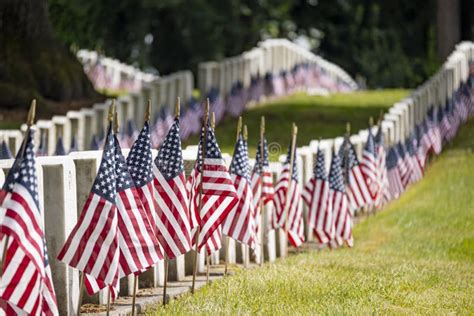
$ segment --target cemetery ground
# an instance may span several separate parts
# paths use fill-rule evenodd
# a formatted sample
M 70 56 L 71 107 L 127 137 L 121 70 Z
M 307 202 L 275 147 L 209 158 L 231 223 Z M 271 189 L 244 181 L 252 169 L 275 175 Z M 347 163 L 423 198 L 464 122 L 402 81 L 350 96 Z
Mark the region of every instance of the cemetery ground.
M 412 314 L 471 314 L 474 309 L 474 215 L 474 122 L 472 118 L 462 129 L 452 144 L 438 157 L 429 163 L 424 180 L 410 187 L 400 199 L 386 206 L 384 210 L 361 221 L 354 229 L 355 245 L 354 249 L 318 250 L 305 250 L 300 253 L 256 269 L 236 271 L 235 275 L 215 282 L 202 288 L 193 296 L 187 294 L 163 308 L 159 306 L 148 310 L 149 314 L 313 314 Z
M 256 107 L 247 110 L 242 114 L 244 123 L 248 125 L 249 141 L 249 155 L 254 158 L 260 129 L 260 119 L 263 114 L 266 119 L 266 136 L 270 146 L 270 159 L 275 161 L 281 153 L 285 154 L 290 140 L 291 123 L 295 122 L 298 126 L 298 137 L 297 142 L 298 146 L 307 145 L 310 141 L 320 138 L 331 138 L 344 135 L 346 128 L 346 122 L 350 122 L 354 132 L 368 127 L 368 120 L 371 115 L 376 123 L 381 110 L 385 110 L 408 95 L 409 91 L 401 89 L 388 89 L 384 90 L 373 90 L 348 93 L 339 93 L 328 96 L 310 95 L 302 93 L 272 101 L 266 102 Z M 232 155 L 235 142 L 237 119 L 226 116 L 218 125 L 216 129 L 216 134 L 221 150 Z M 199 136 L 194 136 L 184 142 L 184 146 L 189 145 L 197 145 Z

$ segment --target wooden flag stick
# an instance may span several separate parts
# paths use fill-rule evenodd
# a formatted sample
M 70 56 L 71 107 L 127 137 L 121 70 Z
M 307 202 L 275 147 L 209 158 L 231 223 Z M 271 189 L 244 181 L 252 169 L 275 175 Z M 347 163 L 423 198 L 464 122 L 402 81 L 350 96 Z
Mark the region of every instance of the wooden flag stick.
M 110 307 L 111 303 L 110 305 L 111 297 L 111 291 L 109 287 L 107 287 L 107 293 L 108 291 L 107 298 L 107 305 L 106 316 L 109 316 L 110 314 Z
M 260 132 L 260 149 L 259 147 L 260 153 L 260 169 L 261 173 L 260 178 L 260 198 L 259 202 L 260 224 L 260 228 L 261 232 L 260 237 L 260 258 L 259 265 L 262 266 L 264 262 L 264 235 L 265 237 L 264 228 L 264 219 L 265 211 L 263 203 L 263 196 L 264 166 L 264 146 L 265 124 L 265 117 L 263 116 L 261 117 Z
M 81 309 L 83 293 L 84 289 L 84 273 L 80 271 L 79 270 L 80 278 L 79 291 L 79 295 L 77 309 L 77 315 L 80 315 L 81 313 L 80 309 Z
M 284 229 L 287 234 L 288 234 L 288 216 L 290 204 L 289 205 L 288 201 L 290 197 L 291 181 L 293 174 L 293 166 L 295 158 L 296 136 L 297 138 L 297 127 L 295 123 L 293 123 L 292 130 L 291 152 L 290 155 L 289 176 L 289 178 L 285 201 L 285 209 L 284 207 L 285 213 L 285 229 Z
M 211 115 L 210 122 L 210 126 L 212 130 L 215 130 L 215 112 L 212 112 Z
M 225 259 L 224 272 L 224 276 L 227 276 L 228 269 L 229 253 L 230 249 L 229 248 L 229 237 L 226 237 L 225 242 Z M 236 141 L 240 140 L 239 139 L 239 137 L 242 132 L 242 116 L 239 116 L 237 127 L 236 136 Z
M 180 117 L 180 97 L 177 97 L 177 98 L 175 106 L 175 117 L 178 118 Z
M 34 123 L 35 118 L 36 114 L 36 99 L 33 99 L 28 113 L 26 122 L 27 124 L 27 129 L 19 151 L 21 152 L 20 157 L 23 157 L 25 153 L 27 140 L 28 139 L 31 128 L 31 127 Z M 6 237 L 4 241 L 4 245 L 1 258 L 2 260 L 0 264 L 0 278 L 3 274 L 3 266 L 6 258 L 6 254 L 9 241 L 9 235 L 6 235 Z M 15 169 L 20 162 L 21 161 L 15 159 L 14 165 L 13 165 L 11 169 Z
M 151 110 L 152 104 L 150 98 L 147 102 L 147 107 L 145 113 L 145 122 L 150 121 L 151 117 Z
M 164 280 L 163 297 L 163 305 L 166 305 L 167 299 L 166 301 L 167 290 L 168 276 L 169 264 L 169 260 L 166 254 L 165 253 L 164 264 Z
M 136 308 L 135 303 L 136 305 L 136 299 L 138 284 L 138 275 L 134 275 L 133 293 L 132 298 L 132 316 L 135 316 L 136 314 Z
M 200 214 L 202 207 L 203 187 L 204 159 L 205 161 L 206 151 L 208 127 L 207 121 L 209 114 L 209 98 L 206 101 L 202 126 L 203 131 L 204 135 L 202 143 L 201 157 L 201 170 L 199 184 L 198 212 Z M 200 230 L 200 226 L 198 225 L 195 236 L 195 251 L 193 271 L 193 277 L 192 282 L 191 293 L 194 294 L 195 290 L 195 283 L 197 271 L 198 257 L 199 253 L 198 252 L 199 238 Z
M 206 281 L 207 285 L 209 283 L 210 269 L 210 256 L 207 252 L 206 250 L 206 257 L 205 255 L 206 259 Z

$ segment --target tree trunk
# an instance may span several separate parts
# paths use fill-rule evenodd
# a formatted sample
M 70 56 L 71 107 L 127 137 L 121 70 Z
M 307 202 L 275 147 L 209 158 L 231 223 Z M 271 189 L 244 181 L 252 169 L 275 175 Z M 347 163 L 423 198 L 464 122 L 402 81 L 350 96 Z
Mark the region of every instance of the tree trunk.
M 99 96 L 94 90 L 92 85 L 83 71 L 82 66 L 73 54 L 56 39 L 52 26 L 49 20 L 47 0 L 1 0 L 0 6 L 0 107 L 5 109 L 24 108 L 28 106 L 32 98 L 36 98 L 47 107 L 40 111 L 44 114 L 48 112 L 57 112 L 52 104 L 56 102 L 95 98 Z
M 450 54 L 454 47 L 460 40 L 460 0 L 437 0 L 437 39 L 438 55 L 441 60 L 445 60 L 448 55 Z

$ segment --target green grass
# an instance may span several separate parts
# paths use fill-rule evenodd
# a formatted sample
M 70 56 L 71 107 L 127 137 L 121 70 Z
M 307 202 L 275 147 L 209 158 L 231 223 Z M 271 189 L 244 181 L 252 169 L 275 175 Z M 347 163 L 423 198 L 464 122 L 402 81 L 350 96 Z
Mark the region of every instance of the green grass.
M 461 314 L 474 314 L 474 123 L 472 119 L 462 130 L 453 144 L 440 156 L 430 163 L 426 176 L 422 181 L 412 187 L 398 200 L 392 203 L 381 212 L 363 221 L 354 228 L 355 248 L 330 251 L 308 251 L 253 270 L 239 270 L 236 275 L 216 282 L 198 291 L 194 296 L 188 295 L 170 303 L 164 310 L 161 306 L 149 311 L 150 314 L 281 314 L 308 314 L 349 315 L 386 314 L 424 314 L 428 315 Z
M 243 116 L 244 124 L 248 124 L 249 140 L 249 149 L 251 157 L 254 157 L 260 128 L 260 119 L 263 114 L 266 119 L 266 136 L 269 143 L 275 143 L 274 149 L 281 148 L 281 152 L 277 150 L 270 158 L 275 161 L 280 153 L 285 153 L 290 139 L 291 125 L 294 121 L 298 126 L 298 137 L 297 142 L 300 146 L 309 144 L 311 140 L 321 138 L 330 138 L 343 135 L 345 131 L 346 122 L 350 122 L 354 131 L 368 127 L 368 117 L 373 116 L 376 121 L 381 111 L 385 110 L 400 100 L 408 94 L 408 90 L 397 89 L 399 90 L 389 90 L 367 91 L 345 94 L 335 94 L 328 97 L 322 96 L 311 96 L 300 94 L 270 102 L 258 107 L 246 111 Z M 227 117 L 217 126 L 216 131 L 217 138 L 222 151 L 232 154 L 235 141 L 237 119 Z M 184 145 L 192 145 L 197 143 L 199 137 L 195 136 L 184 142 Z

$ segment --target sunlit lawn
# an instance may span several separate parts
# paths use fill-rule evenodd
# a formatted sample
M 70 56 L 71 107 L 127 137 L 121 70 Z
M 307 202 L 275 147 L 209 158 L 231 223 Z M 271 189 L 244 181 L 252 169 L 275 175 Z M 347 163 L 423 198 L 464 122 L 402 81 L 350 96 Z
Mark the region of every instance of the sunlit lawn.
M 452 314 L 468 315 L 474 313 L 474 120 L 471 120 L 454 142 L 443 154 L 432 161 L 423 180 L 409 189 L 401 199 L 392 203 L 383 211 L 359 224 L 355 229 L 355 248 L 320 252 L 312 251 L 289 257 L 274 264 L 267 264 L 262 268 L 238 271 L 236 275 L 216 282 L 198 291 L 194 296 L 186 295 L 163 308 L 150 309 L 149 314 L 222 314 L 226 315 L 245 314 L 283 315 L 310 314 L 348 315 L 389 314 L 423 314 L 427 315 Z
M 243 115 L 244 123 L 248 125 L 249 133 L 249 145 L 250 155 L 254 157 L 257 140 L 259 134 L 260 118 L 263 114 L 266 119 L 266 131 L 268 142 L 279 144 L 284 152 L 289 142 L 292 122 L 296 123 L 299 129 L 297 142 L 299 146 L 306 145 L 313 139 L 341 136 L 345 131 L 346 122 L 350 122 L 354 131 L 368 127 L 368 118 L 372 115 L 376 121 L 381 111 L 385 110 L 409 94 L 408 90 L 397 89 L 399 90 L 381 90 L 367 91 L 345 94 L 337 94 L 329 96 L 311 96 L 300 94 L 266 103 L 262 106 L 248 110 Z M 222 151 L 232 154 L 235 139 L 237 119 L 228 117 L 217 126 L 216 133 Z M 197 144 L 197 135 L 184 142 L 185 145 Z M 277 159 L 277 155 L 273 155 L 272 159 Z

